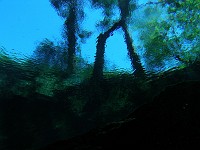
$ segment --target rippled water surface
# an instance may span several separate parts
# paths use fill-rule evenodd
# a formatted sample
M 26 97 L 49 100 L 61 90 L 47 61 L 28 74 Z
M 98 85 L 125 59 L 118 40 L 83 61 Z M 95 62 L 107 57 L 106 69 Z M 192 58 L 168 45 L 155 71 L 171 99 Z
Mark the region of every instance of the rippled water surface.
M 55 10 L 53 16 L 58 16 L 62 20 L 60 38 L 54 39 L 46 37 L 37 41 L 30 41 L 35 44 L 31 52 L 28 49 L 24 51 L 32 54 L 14 52 L 4 45 L 0 45 L 0 150 L 35 150 L 58 140 L 70 138 L 88 131 L 96 127 L 102 126 L 109 122 L 121 120 L 140 106 L 151 101 L 153 97 L 162 91 L 166 86 L 189 80 L 200 80 L 199 59 L 200 54 L 199 43 L 199 5 L 191 1 L 179 1 L 175 2 L 169 1 L 117 0 L 92 0 L 88 1 L 76 0 L 49 0 L 47 8 Z M 10 45 L 14 45 L 14 41 L 10 39 Z M 18 29 L 23 32 L 23 27 Z M 6 22 L 6 18 L 0 19 Z M 49 26 L 55 26 L 52 22 Z M 27 42 L 23 41 L 21 46 Z M 13 5 L 10 1 L 8 5 Z M 37 13 L 34 15 L 43 15 Z M 0 24 L 0 33 L 2 32 Z

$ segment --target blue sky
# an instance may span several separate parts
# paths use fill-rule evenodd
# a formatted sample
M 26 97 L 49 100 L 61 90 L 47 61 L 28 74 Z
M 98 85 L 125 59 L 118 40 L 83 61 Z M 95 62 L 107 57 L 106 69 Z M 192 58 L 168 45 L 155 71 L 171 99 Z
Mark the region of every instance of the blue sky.
M 1 21 L 0 26 L 0 47 L 4 47 L 8 52 L 29 56 L 30 56 L 39 42 L 46 38 L 55 41 L 61 40 L 62 25 L 64 21 L 61 17 L 59 17 L 54 9 L 50 4 L 48 0 L 0 0 L 0 17 Z M 110 66 L 114 66 L 118 68 L 130 69 L 130 62 L 127 55 L 127 51 L 122 32 L 120 30 L 115 32 L 113 36 L 108 39 L 106 47 L 105 60 L 109 62 Z M 100 32 L 95 31 L 91 39 L 87 40 L 86 44 L 83 44 L 81 48 L 83 57 L 87 59 L 89 62 L 93 62 L 96 49 L 96 38 Z M 87 21 L 82 25 L 93 31 L 95 30 L 95 23 L 97 20 L 97 18 L 101 18 L 101 10 L 95 10 L 97 11 L 92 10 L 88 9 L 87 12 L 89 12 L 86 19 Z M 139 3 L 148 1 L 146 0 L 142 0 Z M 91 11 L 93 12 L 91 16 Z
M 50 5 L 49 0 L 0 0 L 0 17 L 1 21 L 0 26 L 0 47 L 5 47 L 9 51 L 13 53 L 20 53 L 26 55 L 30 55 L 34 49 L 38 42 L 45 38 L 53 39 L 61 39 L 61 34 L 62 24 L 63 20 L 59 17 L 55 11 Z

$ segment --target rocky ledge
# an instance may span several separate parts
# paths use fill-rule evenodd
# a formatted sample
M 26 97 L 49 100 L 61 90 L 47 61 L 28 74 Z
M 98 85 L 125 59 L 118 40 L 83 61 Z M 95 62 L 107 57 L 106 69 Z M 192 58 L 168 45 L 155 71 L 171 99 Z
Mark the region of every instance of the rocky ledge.
M 102 128 L 95 129 L 83 135 L 66 140 L 56 142 L 40 150 L 88 150 L 117 149 L 117 148 L 124 149 L 134 149 L 132 148 L 141 149 L 147 149 L 174 150 L 193 149 L 192 147 L 196 147 L 195 149 L 200 149 L 200 81 L 188 81 L 178 84 L 169 86 L 158 95 L 155 98 L 152 103 L 146 104 L 139 108 L 131 114 L 125 120 L 118 122 L 111 123 L 106 126 Z

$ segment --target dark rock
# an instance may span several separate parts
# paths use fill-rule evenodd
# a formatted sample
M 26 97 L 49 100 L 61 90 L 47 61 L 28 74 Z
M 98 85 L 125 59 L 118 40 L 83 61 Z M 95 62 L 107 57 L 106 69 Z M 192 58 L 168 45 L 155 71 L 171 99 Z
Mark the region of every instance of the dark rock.
M 17 95 L 11 94 L 0 98 L 0 150 L 22 150 L 36 148 L 36 146 L 40 147 L 48 144 L 49 141 L 54 142 L 57 137 L 57 131 L 54 126 L 55 122 L 53 119 L 65 114 L 65 108 L 60 104 L 56 103 L 49 97 L 43 95 L 37 94 L 31 97 L 24 97 Z
M 143 105 L 134 112 L 126 119 L 120 122 L 111 123 L 106 126 L 102 128 L 95 129 L 83 135 L 67 140 L 59 141 L 55 143 L 48 146 L 41 150 L 83 150 L 110 149 L 115 149 L 119 148 L 124 149 L 134 149 L 132 148 L 141 149 L 147 149 L 174 150 L 193 149 L 194 145 L 198 150 L 200 147 L 200 98 L 199 100 L 200 92 L 200 81 L 189 81 L 169 86 L 164 90 L 157 96 L 155 98 L 153 102 L 148 104 Z

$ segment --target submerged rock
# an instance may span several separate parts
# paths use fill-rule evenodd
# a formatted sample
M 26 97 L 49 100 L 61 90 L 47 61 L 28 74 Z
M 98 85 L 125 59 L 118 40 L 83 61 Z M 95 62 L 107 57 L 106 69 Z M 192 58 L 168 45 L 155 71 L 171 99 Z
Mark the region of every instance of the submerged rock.
M 134 148 L 139 149 L 150 149 L 171 150 L 175 149 L 179 150 L 186 149 L 190 149 L 196 145 L 196 149 L 200 148 L 200 102 L 199 98 L 200 94 L 200 81 L 189 81 L 173 85 L 168 87 L 155 97 L 154 101 L 148 104 L 143 105 L 131 114 L 130 114 L 128 118 L 120 122 L 111 123 L 106 126 L 102 128 L 95 129 L 83 135 L 72 138 L 68 140 L 59 141 L 46 147 L 40 150 L 83 150 L 108 149 L 115 149 L 119 148 L 124 149 Z

